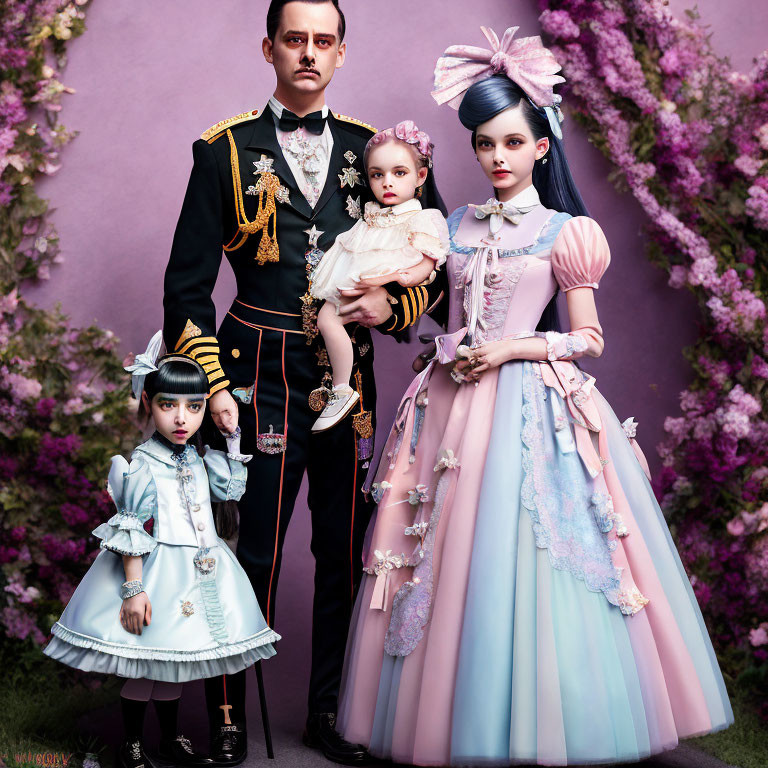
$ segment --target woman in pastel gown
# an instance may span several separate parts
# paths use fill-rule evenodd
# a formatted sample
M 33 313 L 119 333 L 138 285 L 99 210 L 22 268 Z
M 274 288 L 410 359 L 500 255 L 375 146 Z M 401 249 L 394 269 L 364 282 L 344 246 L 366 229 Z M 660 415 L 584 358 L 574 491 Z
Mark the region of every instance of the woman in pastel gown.
M 538 37 L 513 40 L 514 27 L 501 40 L 484 28 L 493 50 L 452 47 L 437 64 L 435 98 L 458 108 L 482 168 L 495 187 L 495 196 L 482 205 L 461 207 L 450 216 L 448 333 L 437 338 L 437 355 L 406 390 L 371 490 L 379 506 L 368 533 L 363 580 L 352 617 L 338 722 L 345 739 L 363 744 L 376 756 L 416 765 L 536 763 L 550 765 L 635 761 L 676 746 L 679 739 L 725 728 L 734 720 L 723 680 L 698 605 L 647 477 L 647 465 L 635 440 L 632 419 L 622 424 L 575 359 L 600 356 L 604 341 L 593 295 L 611 259 L 600 225 L 587 216 L 565 161 L 555 86 L 559 67 Z M 565 293 L 571 332 L 560 333 L 554 305 L 558 289 Z

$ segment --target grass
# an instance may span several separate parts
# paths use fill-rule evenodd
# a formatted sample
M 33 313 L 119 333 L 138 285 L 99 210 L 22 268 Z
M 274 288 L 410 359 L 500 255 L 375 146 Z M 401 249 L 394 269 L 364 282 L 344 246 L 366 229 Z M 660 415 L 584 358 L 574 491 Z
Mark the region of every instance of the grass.
M 717 733 L 691 740 L 691 745 L 716 757 L 729 765 L 745 768 L 766 768 L 768 764 L 768 725 L 758 717 L 753 708 L 744 698 L 736 696 L 732 698 L 735 721 L 730 728 Z
M 37 647 L 0 644 L 0 667 L 5 678 L 0 690 L 0 760 L 9 768 L 69 768 L 81 765 L 86 753 L 97 753 L 100 764 L 110 766 L 113 757 L 100 741 L 82 735 L 78 721 L 86 714 L 116 701 L 121 680 L 99 677 L 107 682 L 93 691 L 84 686 L 84 680 L 92 680 L 94 676 L 74 676 L 60 664 L 42 655 Z M 735 724 L 724 731 L 688 741 L 690 745 L 716 757 L 729 765 L 739 768 L 766 768 L 768 764 L 768 725 L 760 719 L 747 700 L 735 696 L 732 700 L 735 717 Z
M 39 648 L 14 644 L 0 644 L 0 667 L 3 671 L 3 683 L 0 688 L 0 759 L 10 768 L 70 768 L 81 765 L 86 753 L 95 753 L 102 764 L 111 764 L 111 755 L 98 740 L 83 736 L 77 722 L 83 715 L 116 700 L 119 683 L 116 679 L 99 677 L 106 683 L 93 691 L 84 686 L 83 680 L 93 680 L 96 676 L 80 677 L 70 673 L 59 663 L 41 654 Z

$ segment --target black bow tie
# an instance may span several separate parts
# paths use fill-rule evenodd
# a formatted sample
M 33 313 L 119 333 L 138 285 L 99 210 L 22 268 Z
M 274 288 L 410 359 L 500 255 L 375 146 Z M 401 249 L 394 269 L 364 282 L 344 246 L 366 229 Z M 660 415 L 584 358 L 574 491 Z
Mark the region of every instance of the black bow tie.
M 284 108 L 279 119 L 279 129 L 286 132 L 292 132 L 296 130 L 300 127 L 304 127 L 308 131 L 316 135 L 322 134 L 324 130 L 327 117 L 323 116 L 322 111 L 313 112 L 300 118 L 296 114 Z

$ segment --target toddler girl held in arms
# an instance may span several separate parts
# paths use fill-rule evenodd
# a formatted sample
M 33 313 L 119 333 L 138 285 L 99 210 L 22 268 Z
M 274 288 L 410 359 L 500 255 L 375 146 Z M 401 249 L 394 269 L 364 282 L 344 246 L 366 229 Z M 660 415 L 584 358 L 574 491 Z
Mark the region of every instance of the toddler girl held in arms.
M 436 208 L 423 208 L 420 199 L 425 186 L 430 191 L 424 202 L 442 205 L 429 175 L 432 164 L 433 145 L 428 136 L 411 121 L 404 121 L 374 135 L 366 146 L 364 160 L 370 187 L 377 201 L 366 203 L 364 215 L 350 230 L 339 235 L 313 273 L 311 292 L 314 298 L 326 300 L 318 315 L 318 326 L 326 346 L 333 371 L 333 395 L 311 430 L 319 433 L 340 422 L 352 409 L 359 397 L 350 385 L 353 366 L 353 349 L 351 340 L 344 327 L 348 320 L 339 314 L 340 291 L 379 286 L 394 282 L 404 286 L 413 286 L 430 282 L 436 270 L 444 264 L 448 248 L 448 229 L 442 213 Z

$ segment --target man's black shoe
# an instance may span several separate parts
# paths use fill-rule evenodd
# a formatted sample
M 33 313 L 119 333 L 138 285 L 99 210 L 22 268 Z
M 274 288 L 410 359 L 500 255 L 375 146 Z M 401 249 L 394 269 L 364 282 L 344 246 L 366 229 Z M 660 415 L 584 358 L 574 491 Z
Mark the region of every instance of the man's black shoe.
M 205 768 L 207 765 L 213 768 L 214 764 L 213 760 L 195 752 L 192 747 L 189 739 L 180 734 L 176 739 L 167 741 L 161 740 L 159 746 L 158 752 L 159 762 L 187 768 Z
M 365 748 L 361 745 L 348 742 L 336 731 L 336 715 L 332 713 L 311 714 L 307 721 L 306 729 L 303 734 L 303 741 L 306 746 L 319 750 L 328 760 L 345 765 L 365 765 L 371 762 L 371 757 Z
M 230 767 L 238 765 L 244 761 L 247 755 L 247 735 L 245 725 L 229 724 L 215 727 L 211 733 L 210 758 L 212 766 Z
M 126 740 L 117 748 L 116 764 L 117 768 L 155 768 L 154 764 L 150 761 L 143 749 L 141 741 L 137 740 Z

